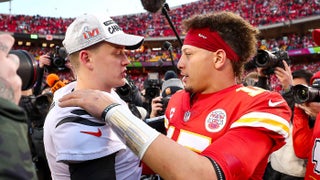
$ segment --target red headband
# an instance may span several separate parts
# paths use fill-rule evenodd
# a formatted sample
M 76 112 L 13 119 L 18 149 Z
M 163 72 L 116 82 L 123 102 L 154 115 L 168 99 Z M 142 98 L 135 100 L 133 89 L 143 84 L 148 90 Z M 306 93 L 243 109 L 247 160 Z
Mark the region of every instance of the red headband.
M 190 45 L 194 46 L 214 52 L 218 50 L 219 49 L 223 49 L 226 53 L 227 58 L 233 61 L 238 61 L 239 59 L 238 55 L 234 52 L 226 42 L 222 39 L 218 33 L 214 31 L 210 31 L 210 29 L 208 28 L 203 28 L 199 29 L 191 29 L 188 31 L 186 36 L 184 40 L 184 45 Z

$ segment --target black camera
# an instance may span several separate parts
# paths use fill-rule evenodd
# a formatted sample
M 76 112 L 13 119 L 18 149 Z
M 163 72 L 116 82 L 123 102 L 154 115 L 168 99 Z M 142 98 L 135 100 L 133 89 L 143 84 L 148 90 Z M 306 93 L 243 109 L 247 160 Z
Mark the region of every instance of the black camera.
M 136 88 L 132 81 L 127 80 L 125 84 L 126 85 L 120 86 L 122 87 L 117 87 L 115 91 L 119 95 L 122 100 L 124 100 L 124 101 L 129 103 L 133 101 L 134 92 Z
M 320 92 L 319 87 L 311 87 L 300 84 L 293 86 L 292 88 L 294 100 L 296 103 L 301 104 L 307 102 L 320 102 Z
M 266 50 L 259 50 L 258 49 L 257 54 L 253 59 L 253 60 L 249 62 L 245 65 L 245 69 L 248 70 L 258 67 L 262 68 L 263 74 L 268 75 L 273 74 L 274 72 L 274 68 L 277 67 L 285 68 L 283 62 L 281 61 L 285 60 L 289 65 L 290 63 L 290 61 L 289 56 L 287 52 L 282 50 L 274 51 L 271 52 Z
M 166 96 L 162 98 L 160 103 L 162 104 L 162 110 L 157 112 L 158 115 L 164 115 L 166 109 L 170 100 L 171 96 L 172 95 L 167 95 L 169 96 Z
M 22 90 L 27 90 L 33 87 L 36 82 L 37 78 L 37 69 L 38 67 L 36 61 L 33 56 L 26 51 L 24 50 L 12 50 L 8 53 L 11 54 L 13 54 L 17 56 L 18 56 L 20 64 L 19 65 L 17 72 L 22 81 L 21 91 Z
M 146 81 L 144 83 L 145 93 L 145 97 L 146 99 L 151 101 L 154 98 L 160 95 L 161 87 L 161 82 L 158 73 L 148 73 L 148 77 Z
M 48 68 L 50 72 L 61 71 L 63 71 L 67 69 L 67 67 L 65 65 L 67 61 L 67 57 L 68 55 L 66 49 L 64 47 L 56 46 L 55 49 L 54 53 L 51 53 L 50 56 L 51 64 Z

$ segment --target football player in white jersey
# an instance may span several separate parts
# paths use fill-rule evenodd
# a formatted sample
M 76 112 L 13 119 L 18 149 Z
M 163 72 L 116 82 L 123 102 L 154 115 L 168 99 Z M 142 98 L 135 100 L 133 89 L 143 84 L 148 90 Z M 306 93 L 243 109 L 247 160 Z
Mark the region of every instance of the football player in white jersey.
M 113 131 L 110 126 L 93 117 L 81 108 L 72 107 L 68 108 L 62 108 L 58 106 L 57 100 L 68 93 L 82 89 L 92 89 L 104 91 L 109 96 L 113 97 L 120 104 L 126 105 L 115 92 L 113 88 L 125 85 L 126 67 L 130 62 L 125 54 L 126 49 L 132 50 L 138 48 L 143 43 L 144 37 L 126 34 L 122 30 L 112 19 L 105 15 L 99 15 L 87 14 L 78 17 L 70 25 L 67 30 L 63 44 L 69 54 L 69 58 L 74 72 L 77 78 L 76 82 L 70 83 L 54 93 L 54 101 L 45 121 L 44 130 L 44 141 L 46 154 L 51 172 L 52 178 L 60 180 L 67 179 L 130 179 L 135 180 L 140 179 L 141 171 L 139 158 L 131 151 Z

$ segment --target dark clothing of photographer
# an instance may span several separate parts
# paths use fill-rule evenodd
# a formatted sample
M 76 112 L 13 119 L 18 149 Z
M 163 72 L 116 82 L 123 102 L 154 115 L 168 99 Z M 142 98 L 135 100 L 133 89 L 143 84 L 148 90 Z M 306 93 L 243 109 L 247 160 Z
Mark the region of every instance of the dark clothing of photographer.
M 268 90 L 269 90 L 271 89 L 268 82 L 268 77 L 262 76 L 258 76 L 258 80 L 255 84 L 255 86 Z
M 127 78 L 126 80 L 127 80 L 126 84 L 120 87 L 117 87 L 115 91 L 120 97 L 123 100 L 127 103 L 131 112 L 137 117 L 144 120 L 145 119 L 145 115 L 141 112 L 140 112 L 138 107 L 142 107 L 143 105 L 143 100 L 139 90 L 135 85 L 133 81 L 132 80 Z
M 26 121 L 28 126 L 28 139 L 31 151 L 32 159 L 36 167 L 36 170 L 39 180 L 47 180 L 51 179 L 51 175 L 50 170 L 48 166 L 46 156 L 45 158 L 45 153 L 43 141 L 43 127 L 44 121 L 52 101 L 52 94 L 45 94 L 38 96 L 33 95 L 25 96 L 21 96 L 20 103 L 19 101 L 19 106 L 23 108 L 27 114 L 28 119 L 27 117 Z
M 27 132 L 26 115 L 24 111 L 16 105 L 9 101 L 2 98 L 0 98 L 0 117 L 1 121 L 0 132 L 1 133 L 0 140 L 0 147 L 1 151 L 0 156 L 0 179 L 13 179 L 30 180 L 34 180 L 38 179 L 36 174 L 34 165 L 31 160 L 31 155 L 27 137 Z
M 37 77 L 35 86 L 33 88 L 33 94 L 37 96 L 37 95 L 41 94 L 42 91 L 44 87 L 43 86 L 44 69 L 44 67 L 42 67 L 38 66 L 37 71 Z

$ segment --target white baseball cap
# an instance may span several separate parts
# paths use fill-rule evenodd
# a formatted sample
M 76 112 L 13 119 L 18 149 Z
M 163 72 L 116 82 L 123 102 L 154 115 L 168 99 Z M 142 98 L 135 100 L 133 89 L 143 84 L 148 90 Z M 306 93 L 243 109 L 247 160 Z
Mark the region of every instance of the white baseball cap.
M 139 48 L 142 44 L 144 40 L 144 37 L 124 33 L 117 23 L 108 16 L 100 14 L 85 14 L 78 17 L 71 23 L 67 29 L 64 41 L 63 39 L 63 44 L 69 54 L 73 53 L 98 43 L 102 41 L 106 41 L 110 43 L 123 46 L 127 49 L 131 50 Z

